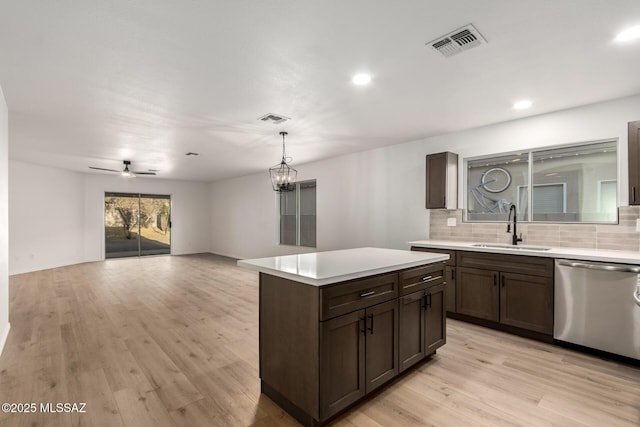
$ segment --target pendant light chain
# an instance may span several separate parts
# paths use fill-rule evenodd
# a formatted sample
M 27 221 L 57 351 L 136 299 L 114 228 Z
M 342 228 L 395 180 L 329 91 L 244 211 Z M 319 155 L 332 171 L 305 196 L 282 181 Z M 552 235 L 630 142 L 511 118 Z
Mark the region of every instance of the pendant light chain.
M 289 134 L 285 131 L 281 131 L 280 133 L 282 136 L 282 149 L 283 153 L 282 158 L 282 162 L 286 163 L 286 159 L 285 142 L 285 136 Z

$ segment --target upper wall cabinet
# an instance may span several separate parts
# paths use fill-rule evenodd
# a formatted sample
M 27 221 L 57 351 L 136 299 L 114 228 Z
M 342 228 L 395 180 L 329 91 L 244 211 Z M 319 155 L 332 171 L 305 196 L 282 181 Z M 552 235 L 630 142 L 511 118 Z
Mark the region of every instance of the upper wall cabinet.
M 629 186 L 629 205 L 640 205 L 640 125 L 640 121 L 628 122 L 628 164 Z
M 457 180 L 458 174 L 457 170 L 458 162 L 458 155 L 450 152 L 444 152 L 426 156 L 426 209 L 457 209 Z

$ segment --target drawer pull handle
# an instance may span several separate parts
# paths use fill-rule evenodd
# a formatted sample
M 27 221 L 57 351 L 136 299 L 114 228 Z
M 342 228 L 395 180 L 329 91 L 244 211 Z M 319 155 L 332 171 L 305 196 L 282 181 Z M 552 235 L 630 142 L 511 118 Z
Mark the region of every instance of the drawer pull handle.
M 360 297 L 365 297 L 370 296 L 376 293 L 374 292 L 376 291 L 368 291 L 370 292 L 365 292 L 360 294 Z
M 421 279 L 421 281 L 427 281 L 433 278 L 432 277 L 431 275 L 428 276 L 426 276 Z

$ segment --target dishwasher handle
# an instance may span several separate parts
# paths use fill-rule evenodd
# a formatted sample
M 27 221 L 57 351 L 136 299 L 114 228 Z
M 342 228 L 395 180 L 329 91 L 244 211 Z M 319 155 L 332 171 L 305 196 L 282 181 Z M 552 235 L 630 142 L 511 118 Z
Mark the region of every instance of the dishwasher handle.
M 557 260 L 557 264 L 561 266 L 566 266 L 576 268 L 581 268 L 595 270 L 601 270 L 617 272 L 626 272 L 640 274 L 640 267 L 628 265 L 610 264 L 593 263 L 577 261 L 563 260 Z

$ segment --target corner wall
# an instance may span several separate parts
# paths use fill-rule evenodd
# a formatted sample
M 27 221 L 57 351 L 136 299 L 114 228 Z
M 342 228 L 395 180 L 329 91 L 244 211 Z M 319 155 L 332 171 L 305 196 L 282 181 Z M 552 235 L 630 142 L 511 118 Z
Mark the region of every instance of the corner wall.
M 9 299 L 8 276 L 9 242 L 8 203 L 9 201 L 8 190 L 8 111 L 1 86 L 0 88 L 0 353 L 1 353 L 7 338 L 10 326 L 9 321 Z

